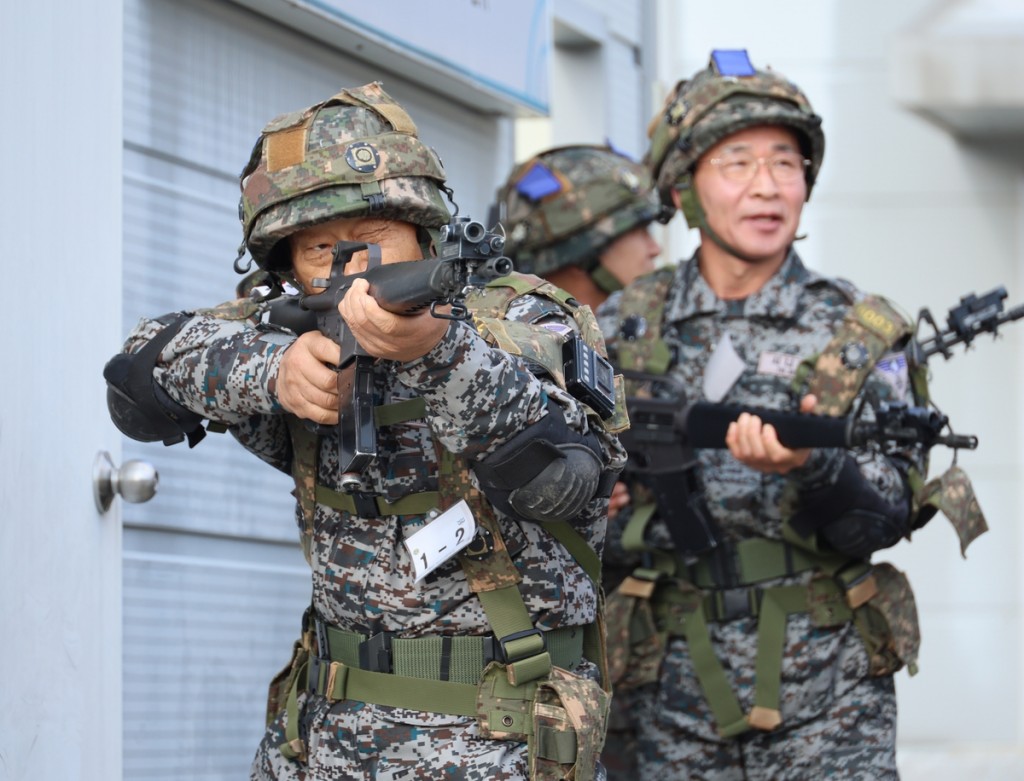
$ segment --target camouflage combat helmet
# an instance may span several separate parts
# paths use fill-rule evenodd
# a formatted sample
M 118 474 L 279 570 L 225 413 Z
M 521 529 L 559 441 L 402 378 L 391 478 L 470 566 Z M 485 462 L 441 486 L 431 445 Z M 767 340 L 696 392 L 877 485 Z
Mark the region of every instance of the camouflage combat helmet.
M 264 129 L 240 178 L 241 194 L 239 215 L 243 228 L 243 249 L 247 248 L 261 269 L 279 272 L 287 270 L 291 261 L 280 240 L 299 230 L 340 217 L 375 216 L 403 220 L 427 230 L 436 242 L 436 230 L 448 223 L 450 214 L 440 194 L 446 178 L 438 155 L 418 139 L 415 124 L 401 106 L 376 82 L 354 89 L 347 89 L 316 105 L 275 118 Z
M 757 70 L 752 66 L 745 50 L 714 50 L 707 68 L 690 79 L 678 82 L 666 101 L 664 108 L 654 117 L 648 129 L 650 145 L 645 161 L 650 165 L 663 204 L 673 211 L 672 190 L 679 190 L 684 214 L 690 227 L 705 227 L 700 205 L 693 193 L 692 178 L 694 166 L 703 154 L 724 138 L 743 129 L 760 125 L 782 125 L 795 133 L 810 164 L 806 169 L 808 199 L 822 163 L 825 143 L 820 117 L 815 114 L 807 98 L 797 86 L 781 75 L 770 70 Z
M 517 270 L 542 275 L 569 265 L 579 265 L 593 274 L 598 266 L 598 255 L 612 241 L 636 227 L 646 225 L 659 216 L 661 209 L 648 169 L 605 146 L 575 145 L 550 149 L 517 166 L 499 192 L 498 199 L 505 208 L 504 224 L 508 234 L 505 249 L 515 261 Z

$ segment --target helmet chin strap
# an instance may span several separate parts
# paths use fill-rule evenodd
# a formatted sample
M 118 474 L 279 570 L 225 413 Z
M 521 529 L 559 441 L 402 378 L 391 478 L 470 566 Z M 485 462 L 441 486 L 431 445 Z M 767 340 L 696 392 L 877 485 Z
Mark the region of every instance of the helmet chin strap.
M 604 292 L 610 294 L 623 289 L 622 283 L 602 264 L 598 263 L 590 272 L 590 277 L 598 288 Z

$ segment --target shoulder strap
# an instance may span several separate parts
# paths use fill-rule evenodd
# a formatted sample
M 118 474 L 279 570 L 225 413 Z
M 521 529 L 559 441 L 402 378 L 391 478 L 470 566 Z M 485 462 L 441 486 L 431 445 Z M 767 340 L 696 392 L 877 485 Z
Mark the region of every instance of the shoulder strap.
M 911 333 L 910 325 L 890 302 L 879 296 L 869 295 L 851 307 L 830 342 L 820 354 L 808 358 L 799 366 L 794 379 L 794 389 L 803 395 L 812 392 L 818 399 L 815 413 L 838 416 L 845 414 L 868 376 L 880 358 Z

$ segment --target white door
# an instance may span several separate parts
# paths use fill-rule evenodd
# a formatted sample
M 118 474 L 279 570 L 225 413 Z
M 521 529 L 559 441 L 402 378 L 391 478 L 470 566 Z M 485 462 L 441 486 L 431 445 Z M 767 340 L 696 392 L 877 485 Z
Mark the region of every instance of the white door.
M 0 268 L 4 285 L 0 382 L 0 778 L 11 781 L 116 781 L 121 778 L 121 555 L 120 500 L 104 515 L 93 504 L 92 471 L 98 451 L 108 451 L 120 467 L 120 437 L 107 418 L 101 369 L 121 331 L 121 3 L 68 3 L 61 0 L 4 3 L 0 15 L 0 165 L 5 181 L 0 197 Z

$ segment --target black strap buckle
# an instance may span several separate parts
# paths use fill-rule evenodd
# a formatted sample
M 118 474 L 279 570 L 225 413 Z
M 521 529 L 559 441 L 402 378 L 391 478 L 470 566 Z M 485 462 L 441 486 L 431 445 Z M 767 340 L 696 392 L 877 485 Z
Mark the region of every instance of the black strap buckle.
M 359 664 L 362 669 L 373 672 L 389 673 L 393 671 L 391 648 L 393 633 L 389 632 L 381 632 L 371 636 L 359 645 Z
M 544 634 L 541 630 L 532 627 L 531 629 L 513 633 L 500 638 L 496 638 L 497 644 L 496 650 L 500 652 L 500 661 L 506 664 L 509 664 L 536 654 L 521 655 L 513 658 L 509 654 L 507 646 L 510 642 L 533 635 L 537 635 L 540 638 L 541 644 L 540 650 L 535 653 L 539 654 L 546 651 L 546 638 Z
M 307 678 L 307 689 L 314 692 L 319 692 L 321 668 L 330 664 L 329 659 L 323 659 L 317 656 L 312 656 L 308 659 Z
M 369 519 L 377 518 L 381 515 L 377 502 L 378 496 L 373 494 L 358 492 L 354 492 L 350 494 L 353 501 L 355 513 L 358 517 Z
M 756 588 L 733 588 L 711 592 L 716 595 L 715 604 L 716 619 L 720 621 L 730 621 L 736 619 L 758 615 L 761 600 L 763 596 L 763 590 Z

